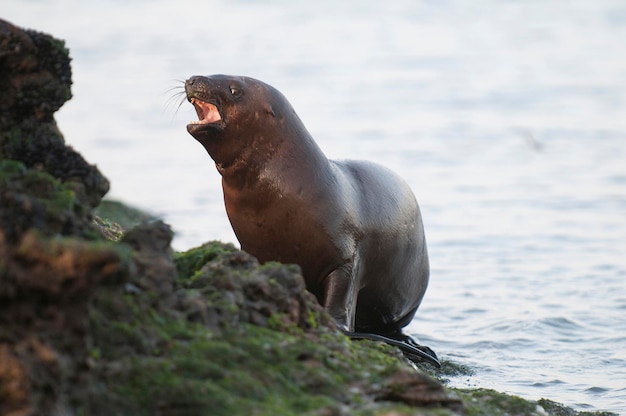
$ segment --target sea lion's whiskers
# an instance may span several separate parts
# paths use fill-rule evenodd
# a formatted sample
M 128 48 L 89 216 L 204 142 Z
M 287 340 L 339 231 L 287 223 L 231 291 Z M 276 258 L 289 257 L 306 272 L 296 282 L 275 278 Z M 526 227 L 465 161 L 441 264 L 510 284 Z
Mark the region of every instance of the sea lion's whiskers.
M 165 102 L 163 107 L 163 111 L 164 111 L 174 104 L 175 110 L 172 116 L 172 120 L 174 120 L 183 103 L 187 100 L 184 87 L 184 81 L 176 80 L 174 81 L 181 84 L 174 86 L 165 91 L 164 94 L 174 92 Z

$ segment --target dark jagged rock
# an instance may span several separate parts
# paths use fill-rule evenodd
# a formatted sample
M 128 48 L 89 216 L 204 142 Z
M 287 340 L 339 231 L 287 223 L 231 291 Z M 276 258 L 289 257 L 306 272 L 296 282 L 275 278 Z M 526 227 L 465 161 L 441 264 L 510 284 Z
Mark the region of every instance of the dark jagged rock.
M 109 188 L 108 180 L 93 166 L 87 163 L 80 154 L 70 147 L 65 145 L 64 140 L 55 123 L 53 115 L 71 96 L 71 74 L 69 53 L 63 42 L 48 35 L 30 30 L 24 31 L 5 21 L 0 20 L 0 157 L 22 162 L 26 167 L 46 172 L 65 184 L 76 193 L 78 199 L 91 210 L 96 207 Z
M 101 284 L 119 281 L 129 273 L 132 264 L 129 247 L 99 242 L 97 228 L 93 225 L 91 211 L 108 188 L 108 181 L 76 152 L 66 146 L 52 115 L 70 98 L 71 74 L 68 53 L 62 42 L 46 34 L 22 30 L 0 19 L 0 414 L 71 414 L 90 375 L 86 368 L 89 299 Z
M 29 117 L 41 122 L 47 122 L 52 121 L 53 114 L 71 97 L 71 75 L 70 58 L 63 42 L 48 35 L 30 30 L 22 30 L 5 21 L 0 21 L 0 87 L 3 93 L 0 99 L 1 121 L 3 126 L 11 124 L 18 124 Z

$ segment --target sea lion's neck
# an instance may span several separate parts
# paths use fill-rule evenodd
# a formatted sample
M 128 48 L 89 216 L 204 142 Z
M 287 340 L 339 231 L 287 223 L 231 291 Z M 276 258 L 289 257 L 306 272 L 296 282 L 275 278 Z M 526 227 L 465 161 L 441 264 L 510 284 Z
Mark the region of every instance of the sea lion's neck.
M 292 130 L 289 135 L 281 134 L 258 135 L 253 139 L 229 165 L 216 164 L 221 177 L 226 198 L 230 192 L 236 192 L 238 198 L 246 194 L 252 195 L 258 192 L 271 192 L 282 195 L 290 192 L 287 184 L 294 184 L 296 178 L 312 178 L 319 177 L 322 173 L 331 171 L 328 167 L 329 161 L 307 131 L 303 129 L 295 134 Z

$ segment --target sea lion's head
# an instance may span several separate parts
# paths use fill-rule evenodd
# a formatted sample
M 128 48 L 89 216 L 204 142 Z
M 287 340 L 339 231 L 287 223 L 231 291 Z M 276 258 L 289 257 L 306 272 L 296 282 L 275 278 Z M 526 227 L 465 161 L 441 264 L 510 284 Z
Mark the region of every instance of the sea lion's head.
M 251 147 L 255 140 L 270 140 L 275 134 L 277 124 L 287 112 L 294 112 L 289 103 L 279 91 L 269 85 L 250 77 L 221 75 L 193 76 L 185 82 L 185 90 L 188 101 L 193 105 L 198 116 L 198 121 L 193 121 L 187 125 L 188 132 L 201 143 L 218 164 L 227 165 L 233 162 L 235 158 L 239 158 L 244 150 Z

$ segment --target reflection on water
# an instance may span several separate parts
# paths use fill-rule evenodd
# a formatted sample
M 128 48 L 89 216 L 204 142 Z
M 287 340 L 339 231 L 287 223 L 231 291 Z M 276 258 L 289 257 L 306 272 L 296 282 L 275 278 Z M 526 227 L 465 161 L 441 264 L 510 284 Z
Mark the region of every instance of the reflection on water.
M 322 2 L 131 1 L 9 0 L 3 7 L 3 17 L 19 25 L 44 30 L 66 40 L 73 57 L 74 97 L 57 115 L 66 139 L 109 177 L 113 185 L 111 195 L 161 214 L 179 232 L 174 245 L 180 250 L 214 238 L 235 241 L 223 209 L 219 176 L 205 151 L 185 131 L 186 122 L 197 117 L 188 103 L 166 105 L 184 79 L 193 74 L 230 73 L 255 76 L 279 88 L 290 100 L 323 149 L 333 158 L 365 158 L 390 166 L 410 182 L 421 203 L 431 255 L 432 279 L 426 298 L 410 328 L 443 356 L 472 365 L 477 374 L 453 382 L 474 387 L 491 387 L 531 398 L 547 397 L 582 409 L 593 408 L 621 411 L 626 400 L 626 296 L 623 283 L 626 272 L 626 116 L 626 5 L 619 1 L 522 2 L 476 1 Z

